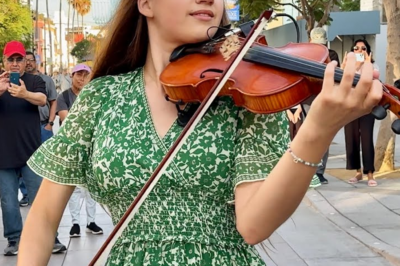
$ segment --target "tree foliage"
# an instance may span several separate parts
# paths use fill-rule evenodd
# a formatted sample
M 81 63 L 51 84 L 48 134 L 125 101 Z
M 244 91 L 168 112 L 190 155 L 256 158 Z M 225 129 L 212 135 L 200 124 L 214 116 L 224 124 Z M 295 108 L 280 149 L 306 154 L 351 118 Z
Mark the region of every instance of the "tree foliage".
M 89 0 L 73 0 L 71 1 L 74 8 L 76 9 L 78 14 L 82 16 L 83 16 L 87 15 L 90 11 L 91 7 L 91 1 Z
M 299 12 L 299 17 L 300 17 L 306 20 L 306 28 L 308 35 L 314 27 L 321 27 L 324 25 L 329 25 L 332 20 L 330 16 L 330 12 L 336 7 L 341 8 L 344 3 L 345 5 L 344 9 L 349 10 L 355 6 L 350 5 L 351 0 L 294 0 L 290 3 L 280 3 L 283 1 L 275 0 L 238 0 L 237 3 L 241 5 L 242 16 L 249 19 L 254 19 L 258 18 L 261 13 L 266 9 L 273 8 L 278 11 L 282 10 L 282 7 L 286 6 L 290 6 Z M 359 0 L 356 1 L 359 5 Z
M 240 6 L 242 20 L 245 21 L 257 19 L 261 14 L 263 11 L 271 8 L 275 8 L 276 4 L 271 0 L 238 0 L 237 2 Z
M 0 0 L 0 50 L 1 54 L 6 43 L 12 40 L 20 41 L 24 43 L 25 47 L 30 47 L 31 43 L 32 26 L 32 22 L 31 13 L 27 6 L 20 5 L 19 1 L 11 0 Z
M 89 55 L 91 52 L 92 46 L 92 44 L 89 40 L 85 39 L 81 40 L 83 41 L 78 42 L 72 50 L 71 53 L 71 55 L 77 58 L 79 63 L 83 62 L 85 57 Z
M 340 11 L 359 11 L 360 9 L 360 0 L 341 0 L 341 3 L 339 7 Z

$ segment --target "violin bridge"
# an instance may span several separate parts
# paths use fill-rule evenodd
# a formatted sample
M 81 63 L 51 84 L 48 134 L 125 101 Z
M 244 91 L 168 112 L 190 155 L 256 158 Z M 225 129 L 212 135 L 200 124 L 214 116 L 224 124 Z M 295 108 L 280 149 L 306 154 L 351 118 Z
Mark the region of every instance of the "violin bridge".
M 227 61 L 240 49 L 241 45 L 239 38 L 237 35 L 232 35 L 228 37 L 227 37 L 220 47 L 219 49 L 225 61 Z

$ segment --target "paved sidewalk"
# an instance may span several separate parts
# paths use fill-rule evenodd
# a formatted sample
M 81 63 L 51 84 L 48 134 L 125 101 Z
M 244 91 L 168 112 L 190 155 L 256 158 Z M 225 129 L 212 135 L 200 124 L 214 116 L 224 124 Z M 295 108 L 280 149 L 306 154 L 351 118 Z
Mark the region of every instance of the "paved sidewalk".
M 103 229 L 104 233 L 103 235 L 93 235 L 85 231 L 86 227 L 86 220 L 85 201 L 82 200 L 80 226 L 81 224 L 81 237 L 77 238 L 70 238 L 69 233 L 71 226 L 71 216 L 68 207 L 65 210 L 58 230 L 60 242 L 67 246 L 67 251 L 59 254 L 52 254 L 49 266 L 83 266 L 88 265 L 91 260 L 104 242 L 109 234 L 112 230 L 113 226 L 110 218 L 102 208 L 97 203 L 96 215 L 95 222 Z M 6 246 L 7 242 L 3 237 L 3 228 L 1 223 L 0 228 L 0 266 L 12 266 L 16 265 L 17 257 L 6 257 L 2 255 L 3 250 Z M 30 207 L 24 207 L 20 210 L 24 220 L 25 220 Z
M 263 256 L 268 266 L 353 266 L 377 266 L 392 265 L 380 255 L 374 252 L 356 239 L 349 235 L 343 230 L 330 221 L 303 202 L 292 217 L 283 225 L 282 225 L 270 239 L 271 244 L 267 243 L 269 256 Z
M 331 146 L 327 170 L 329 183 L 314 190 L 309 190 L 302 203 L 291 218 L 282 225 L 265 243 L 265 251 L 262 255 L 268 266 L 381 266 L 400 265 L 400 177 L 400 172 L 392 174 L 383 179 L 378 179 L 379 186 L 374 188 L 367 187 L 365 181 L 355 185 L 346 184 L 345 180 L 354 173 L 343 170 L 345 164 L 344 133 L 340 131 Z M 69 232 L 71 225 L 71 217 L 67 207 L 59 227 L 60 241 L 69 247 L 65 253 L 52 255 L 49 266 L 85 266 L 89 263 L 113 228 L 111 220 L 105 212 L 98 205 L 96 219 L 96 223 L 104 229 L 105 234 L 98 236 L 85 233 L 85 224 L 86 220 L 85 205 L 83 204 L 81 214 L 81 238 L 69 239 Z M 5 257 L 0 254 L 0 266 L 11 266 L 16 265 L 16 257 Z M 0 253 L 7 243 L 3 237 L 3 229 L 0 223 Z M 24 220 L 30 207 L 21 208 Z M 400 154 L 396 158 L 396 163 L 400 166 Z M 257 246 L 258 250 L 263 251 L 261 247 Z
M 368 187 L 366 180 L 353 185 L 328 175 L 329 184 L 320 187 L 307 193 L 306 199 L 310 204 L 330 221 L 342 230 L 359 241 L 372 250 L 380 254 L 395 265 L 400 265 L 400 179 L 386 178 L 388 179 L 378 179 L 378 187 Z
M 267 254 L 263 251 L 262 255 L 268 266 L 383 266 L 397 265 L 391 263 L 381 255 L 349 234 L 335 219 L 331 220 L 331 214 L 317 212 L 306 198 L 292 217 L 277 230 L 265 243 Z M 49 266 L 83 266 L 89 263 L 113 228 L 111 221 L 107 214 L 99 206 L 97 210 L 96 222 L 105 230 L 105 235 L 99 236 L 88 234 L 84 231 L 86 219 L 85 206 L 83 204 L 81 214 L 81 229 L 82 237 L 70 239 L 68 234 L 71 226 L 71 218 L 67 207 L 59 227 L 60 241 L 68 246 L 67 252 L 60 254 L 53 254 Z M 318 190 L 309 190 L 308 195 L 317 204 L 321 204 L 317 196 L 321 193 L 332 191 L 337 196 L 343 192 L 336 189 L 335 181 L 330 177 L 331 184 Z M 0 256 L 0 266 L 11 266 L 16 265 L 16 257 L 8 257 Z M 376 233 L 385 235 L 392 233 L 378 227 Z M 5 248 L 6 242 L 3 238 L 0 242 L 0 249 Z M 25 218 L 29 208 L 21 208 Z M 397 241 L 394 231 L 392 241 Z M 369 220 L 364 214 L 361 219 Z M 372 211 L 369 215 L 374 216 Z M 340 216 L 336 214 L 335 218 Z M 372 243 L 378 242 L 374 240 Z

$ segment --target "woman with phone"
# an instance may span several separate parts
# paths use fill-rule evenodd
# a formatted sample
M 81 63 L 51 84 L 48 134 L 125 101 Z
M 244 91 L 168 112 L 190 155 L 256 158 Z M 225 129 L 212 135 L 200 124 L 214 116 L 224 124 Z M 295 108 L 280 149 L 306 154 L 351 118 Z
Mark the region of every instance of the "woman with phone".
M 375 170 L 374 165 L 374 158 L 375 154 L 374 151 L 373 134 L 375 118 L 372 114 L 367 114 L 353 121 L 345 126 L 346 163 L 346 169 L 351 170 L 356 170 L 355 176 L 349 179 L 349 183 L 353 184 L 357 183 L 363 179 L 363 175 L 367 175 L 368 179 L 367 185 L 371 187 L 377 186 L 377 183 L 374 179 L 373 174 Z M 361 73 L 365 62 L 372 62 L 374 69 L 379 71 L 379 69 L 372 57 L 371 47 L 367 41 L 359 39 L 355 41 L 351 49 L 354 53 L 356 57 L 356 65 L 357 73 Z M 360 143 L 362 150 L 362 157 L 363 171 L 361 171 L 360 148 Z M 342 69 L 346 66 L 347 53 L 346 53 L 343 60 Z

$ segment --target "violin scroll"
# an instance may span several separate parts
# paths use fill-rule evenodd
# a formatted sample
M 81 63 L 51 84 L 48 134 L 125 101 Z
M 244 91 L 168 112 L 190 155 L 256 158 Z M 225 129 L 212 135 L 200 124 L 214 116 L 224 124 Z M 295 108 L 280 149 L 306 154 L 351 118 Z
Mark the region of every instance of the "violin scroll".
M 387 84 L 383 84 L 383 96 L 381 101 L 379 105 L 374 108 L 371 113 L 374 115 L 377 120 L 383 120 L 387 115 L 387 110 L 389 110 L 399 118 L 400 118 L 400 90 L 393 86 Z M 392 124 L 391 128 L 394 133 L 398 135 L 400 134 L 400 119 L 396 119 Z

